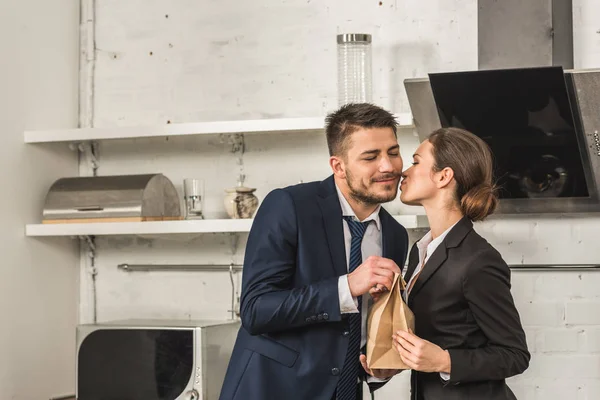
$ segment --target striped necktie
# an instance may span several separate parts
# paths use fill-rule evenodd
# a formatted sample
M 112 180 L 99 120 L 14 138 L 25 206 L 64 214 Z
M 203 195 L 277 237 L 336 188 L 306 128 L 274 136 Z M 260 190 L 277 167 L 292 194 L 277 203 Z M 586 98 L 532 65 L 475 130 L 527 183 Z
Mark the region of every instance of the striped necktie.
M 362 296 L 358 296 L 358 313 L 349 314 L 348 318 L 350 330 L 348 348 L 344 364 L 336 390 L 337 400 L 357 400 L 357 384 L 360 368 L 360 364 L 359 357 L 360 353 L 361 331 Z M 351 245 L 349 261 L 349 273 L 355 270 L 358 266 L 362 264 L 362 257 L 361 244 L 369 221 L 361 223 L 354 220 L 353 217 L 344 217 L 351 233 Z

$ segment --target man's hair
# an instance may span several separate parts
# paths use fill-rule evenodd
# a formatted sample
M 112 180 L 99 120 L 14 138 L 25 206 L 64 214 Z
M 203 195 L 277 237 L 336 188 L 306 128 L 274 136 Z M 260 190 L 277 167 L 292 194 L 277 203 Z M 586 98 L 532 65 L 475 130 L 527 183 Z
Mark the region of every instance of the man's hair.
M 345 156 L 350 142 L 351 134 L 357 130 L 363 128 L 383 128 L 388 127 L 392 129 L 396 137 L 397 133 L 397 122 L 393 114 L 375 105 L 367 103 L 350 103 L 343 106 L 337 110 L 327 115 L 325 123 L 326 138 L 330 156 Z

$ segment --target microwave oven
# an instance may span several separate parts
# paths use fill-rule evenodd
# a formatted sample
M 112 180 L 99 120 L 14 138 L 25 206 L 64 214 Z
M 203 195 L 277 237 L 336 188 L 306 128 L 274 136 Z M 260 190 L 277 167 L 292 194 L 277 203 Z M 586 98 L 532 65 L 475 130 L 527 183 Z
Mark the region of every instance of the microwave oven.
M 127 320 L 92 324 L 84 324 L 77 327 L 76 399 L 81 400 L 214 400 L 218 398 L 240 325 L 239 321 L 174 321 L 152 320 Z

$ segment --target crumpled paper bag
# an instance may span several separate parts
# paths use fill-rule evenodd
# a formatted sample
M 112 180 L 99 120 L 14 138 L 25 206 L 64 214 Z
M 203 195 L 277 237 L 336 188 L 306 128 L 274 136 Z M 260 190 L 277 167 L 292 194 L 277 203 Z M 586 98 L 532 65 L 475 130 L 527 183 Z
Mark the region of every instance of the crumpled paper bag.
M 394 369 L 401 370 L 410 369 L 407 365 L 403 363 L 399 354 L 393 344 L 392 335 L 399 330 L 408 331 L 409 327 L 414 333 L 414 315 L 402 298 L 402 292 L 405 290 L 406 284 L 400 274 L 396 274 L 394 280 L 391 290 L 382 294 L 380 298 L 373 304 L 368 316 L 367 343 L 367 364 L 370 369 Z

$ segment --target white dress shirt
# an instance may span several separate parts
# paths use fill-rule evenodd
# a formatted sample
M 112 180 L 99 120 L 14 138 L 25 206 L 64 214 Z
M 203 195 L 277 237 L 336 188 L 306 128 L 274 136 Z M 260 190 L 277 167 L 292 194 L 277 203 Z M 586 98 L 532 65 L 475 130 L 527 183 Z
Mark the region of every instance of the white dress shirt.
M 404 291 L 404 299 L 407 304 L 408 302 L 408 298 L 413 287 L 413 281 L 417 278 L 423 267 L 437 248 L 443 241 L 444 239 L 456 224 L 455 223 L 441 234 L 441 235 L 434 239 L 432 237 L 431 230 L 421 239 L 416 243 L 419 254 L 419 262 L 416 268 L 408 282 L 406 287 L 412 289 Z M 440 373 L 441 378 L 445 380 L 450 380 L 450 375 L 446 373 Z

